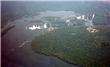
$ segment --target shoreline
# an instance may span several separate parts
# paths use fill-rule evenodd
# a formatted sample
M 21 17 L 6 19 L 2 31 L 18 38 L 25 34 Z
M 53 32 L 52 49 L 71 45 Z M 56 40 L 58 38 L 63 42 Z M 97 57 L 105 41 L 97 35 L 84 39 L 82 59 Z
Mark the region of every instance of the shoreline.
M 80 67 L 85 67 L 79 64 L 77 64 L 70 62 L 69 61 L 59 57 L 55 55 L 51 54 L 50 55 L 42 52 L 36 51 L 35 52 L 35 53 L 46 56 L 50 56 L 58 58 L 58 59 L 67 63 L 73 65 Z M 33 49 L 32 48 L 32 50 L 33 50 Z

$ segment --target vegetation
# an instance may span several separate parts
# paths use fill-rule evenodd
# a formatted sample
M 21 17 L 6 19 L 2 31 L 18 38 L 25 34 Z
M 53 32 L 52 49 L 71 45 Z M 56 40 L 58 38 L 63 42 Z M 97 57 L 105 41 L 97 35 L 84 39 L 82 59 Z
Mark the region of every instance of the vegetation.
M 110 37 L 110 32 L 106 27 L 100 28 L 100 31 L 96 33 L 91 33 L 87 31 L 86 32 L 86 27 L 82 26 L 78 27 L 66 27 L 59 29 L 54 32 L 49 32 L 44 35 L 38 36 L 32 41 L 32 47 L 33 51 L 40 53 L 42 53 L 46 55 L 50 55 L 55 56 L 66 61 L 70 63 L 76 64 L 86 67 L 108 67 L 110 64 L 109 65 L 110 59 L 109 60 L 110 56 L 110 40 L 109 35 Z

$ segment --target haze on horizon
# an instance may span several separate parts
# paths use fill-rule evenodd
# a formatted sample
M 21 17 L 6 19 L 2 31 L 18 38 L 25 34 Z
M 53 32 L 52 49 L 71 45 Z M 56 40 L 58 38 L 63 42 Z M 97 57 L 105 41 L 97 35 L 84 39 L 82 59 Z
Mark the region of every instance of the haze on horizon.
M 110 1 L 108 0 L 0 0 L 3 1 Z

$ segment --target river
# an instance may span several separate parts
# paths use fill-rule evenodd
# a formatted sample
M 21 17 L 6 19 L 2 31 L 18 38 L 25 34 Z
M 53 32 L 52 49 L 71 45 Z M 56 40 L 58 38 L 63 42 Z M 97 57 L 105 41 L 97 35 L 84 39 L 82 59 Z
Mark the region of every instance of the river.
M 44 30 L 41 31 L 39 30 L 34 31 L 30 30 L 26 30 L 26 27 L 29 23 L 30 25 L 30 20 L 34 20 L 31 18 L 27 18 L 23 17 L 23 18 L 15 20 L 16 21 L 11 21 L 8 23 L 15 25 L 15 27 L 8 31 L 7 32 L 4 36 L 3 35 L 1 39 L 2 41 L 2 66 L 5 67 L 11 67 L 9 66 L 14 67 L 77 67 L 77 65 L 75 65 L 69 64 L 61 60 L 56 57 L 51 56 L 47 56 L 39 54 L 33 52 L 31 48 L 31 41 L 35 36 L 39 36 L 42 33 L 48 32 Z

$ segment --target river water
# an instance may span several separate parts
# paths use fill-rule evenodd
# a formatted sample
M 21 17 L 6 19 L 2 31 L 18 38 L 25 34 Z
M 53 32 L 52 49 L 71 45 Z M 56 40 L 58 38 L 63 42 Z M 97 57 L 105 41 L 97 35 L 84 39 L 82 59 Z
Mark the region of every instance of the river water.
M 33 40 L 35 36 L 38 36 L 42 34 L 42 33 L 44 34 L 49 31 L 45 30 L 47 29 L 38 30 L 38 29 L 33 31 L 33 30 L 26 29 L 27 26 L 32 24 L 34 24 L 30 22 L 33 21 L 35 21 L 35 17 L 37 19 L 39 19 L 39 16 L 36 16 L 32 17 L 22 17 L 21 19 L 13 20 L 15 21 L 11 21 L 8 23 L 15 25 L 15 27 L 10 30 L 3 36 L 2 37 L 2 58 L 3 56 L 2 61 L 2 65 L 5 67 L 11 67 L 9 66 L 13 67 L 11 66 L 16 67 L 79 67 L 76 65 L 69 64 L 55 57 L 51 56 L 47 56 L 39 54 L 33 52 L 31 48 L 31 44 L 32 38 Z

